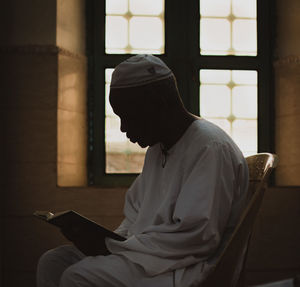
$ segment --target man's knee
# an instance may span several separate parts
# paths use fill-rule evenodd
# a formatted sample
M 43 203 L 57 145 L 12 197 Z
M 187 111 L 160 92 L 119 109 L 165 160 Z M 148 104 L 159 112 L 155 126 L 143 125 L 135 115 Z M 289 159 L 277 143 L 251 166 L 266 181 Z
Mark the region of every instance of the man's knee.
M 82 261 L 67 268 L 62 275 L 59 286 L 60 287 L 111 287 L 116 286 L 106 280 L 101 269 L 94 270 L 94 266 L 90 266 L 90 268 Z
M 46 269 L 46 270 L 53 265 L 56 265 L 58 262 L 63 260 L 63 257 L 66 252 L 66 248 L 67 249 L 70 247 L 68 246 L 61 246 L 54 249 L 49 250 L 42 255 L 39 260 L 38 265 L 38 269 Z
M 44 273 L 49 272 L 50 269 L 51 271 L 51 266 L 55 264 L 55 254 L 56 252 L 52 249 L 53 250 L 49 250 L 43 254 L 40 258 L 38 262 L 37 271 L 38 275 L 40 275 Z
M 74 286 L 74 287 L 78 286 L 82 286 L 84 285 L 79 285 L 80 282 L 79 277 L 80 279 L 79 273 L 76 267 L 77 266 L 69 266 L 63 273 L 60 282 L 60 287 L 70 287 Z
M 38 287 L 41 286 L 57 286 L 61 276 L 65 269 L 69 267 L 72 263 L 73 264 L 80 259 L 78 255 L 74 254 L 73 246 L 64 245 L 48 251 L 46 252 L 40 257 L 37 268 L 37 283 Z
M 54 250 L 50 250 L 46 252 L 40 257 L 37 267 L 37 285 L 38 287 L 51 286 L 55 286 L 55 278 L 52 279 L 53 275 L 55 268 L 56 263 L 57 263 L 55 259 L 55 254 Z M 56 286 L 58 286 L 58 282 L 57 282 L 56 282 Z M 57 281 L 60 279 L 56 279 L 56 281 Z
M 98 285 L 100 283 L 97 279 L 98 282 L 90 282 L 92 278 L 89 278 L 88 273 L 83 270 L 82 269 L 80 265 L 81 264 L 74 264 L 65 270 L 61 277 L 60 283 L 59 287 L 93 287 L 97 283 L 97 286 L 107 286 L 102 284 Z

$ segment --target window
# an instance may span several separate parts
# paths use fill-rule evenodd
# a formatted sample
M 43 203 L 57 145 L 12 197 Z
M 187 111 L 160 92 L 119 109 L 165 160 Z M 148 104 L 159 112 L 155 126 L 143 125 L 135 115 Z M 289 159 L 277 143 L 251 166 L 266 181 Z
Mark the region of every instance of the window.
M 105 15 L 106 13 L 105 30 L 105 52 L 108 54 L 136 54 L 141 53 L 162 54 L 164 51 L 164 0 L 106 0 Z
M 250 70 L 212 70 L 200 69 L 200 115 L 218 125 L 230 135 L 238 145 L 245 156 L 257 153 L 257 72 Z
M 144 53 L 154 53 L 163 59 L 176 75 L 180 92 L 185 105 L 188 110 L 216 123 L 232 136 L 246 155 L 263 151 L 272 151 L 272 119 L 270 41 L 269 29 L 271 17 L 268 1 L 242 0 L 150 0 L 108 0 L 104 1 L 87 1 L 88 28 L 89 78 L 89 184 L 98 184 L 103 186 L 128 185 L 141 169 L 145 151 L 137 146 L 130 143 L 119 131 L 118 119 L 113 113 L 108 103 L 109 82 L 114 67 L 133 54 Z

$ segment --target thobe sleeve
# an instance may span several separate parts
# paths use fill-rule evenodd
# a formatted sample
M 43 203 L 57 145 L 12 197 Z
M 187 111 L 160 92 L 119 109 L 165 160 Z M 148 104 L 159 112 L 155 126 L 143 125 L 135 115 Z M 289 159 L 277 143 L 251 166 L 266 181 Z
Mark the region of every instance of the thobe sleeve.
M 142 175 L 140 174 L 135 180 L 131 186 L 128 190 L 126 194 L 125 200 L 124 211 L 125 218 L 124 219 L 121 223 L 119 227 L 115 230 L 116 233 L 122 236 L 127 237 L 131 236 L 130 232 L 130 228 L 131 226 L 135 221 L 138 214 L 141 202 L 141 190 L 140 192 L 142 181 Z
M 125 217 L 121 223 L 117 228 L 117 229 L 114 230 L 114 232 L 121 236 L 125 237 L 125 238 L 129 237 L 128 231 L 131 225 L 131 222 Z
M 229 150 L 224 146 L 216 142 L 205 147 L 196 155 L 188 152 L 186 156 L 194 156 L 194 159 L 184 172 L 184 182 L 175 203 L 170 222 L 163 222 L 162 224 L 149 226 L 143 233 L 132 236 L 125 242 L 119 245 L 116 251 L 123 251 L 130 259 L 139 264 L 150 274 L 154 275 L 169 270 L 177 269 L 209 258 L 215 251 L 219 243 L 229 217 L 232 203 L 235 177 L 235 173 Z

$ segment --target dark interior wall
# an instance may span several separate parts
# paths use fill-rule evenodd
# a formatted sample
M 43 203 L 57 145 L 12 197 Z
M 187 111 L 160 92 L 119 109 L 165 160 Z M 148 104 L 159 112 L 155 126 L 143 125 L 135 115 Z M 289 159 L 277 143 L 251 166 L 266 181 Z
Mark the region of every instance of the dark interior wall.
M 106 190 L 82 187 L 74 188 L 57 187 L 58 175 L 57 146 L 58 114 L 59 109 L 57 101 L 58 89 L 58 70 L 59 58 L 66 57 L 65 61 L 72 61 L 68 56 L 64 56 L 55 49 L 38 46 L 40 47 L 14 47 L 1 55 L 1 62 L 6 68 L 6 89 L 8 97 L 7 103 L 2 103 L 0 109 L 4 124 L 4 158 L 5 172 L 4 183 L 5 189 L 1 191 L 1 200 L 4 204 L 3 214 L 1 218 L 1 232 L 3 256 L 3 286 L 34 286 L 36 264 L 40 255 L 48 249 L 66 242 L 56 229 L 34 218 L 31 214 L 36 210 L 49 210 L 58 211 L 68 209 L 74 209 L 110 228 L 114 228 L 122 220 L 123 190 Z M 77 119 L 77 113 L 68 110 L 64 112 L 68 119 Z M 71 167 L 77 164 L 71 163 Z M 78 61 L 76 57 L 74 61 Z
M 82 134 L 74 133 L 74 129 L 85 121 L 85 111 L 77 107 L 86 100 L 86 58 L 84 54 L 84 0 L 27 0 L 13 0 L 3 2 L 0 17 L 2 23 L 1 28 L 0 69 L 2 85 L 0 108 L 0 164 L 2 178 L 0 182 L 1 192 L 1 287 L 35 286 L 35 269 L 39 256 L 48 249 L 66 242 L 56 229 L 31 217 L 34 210 L 58 210 L 75 209 L 112 229 L 122 220 L 122 209 L 125 189 L 105 189 L 85 187 L 58 187 L 57 183 L 60 176 L 68 181 L 82 165 L 82 157 L 69 160 L 68 155 L 60 152 L 64 150 L 64 137 L 68 138 L 69 132 L 77 138 Z M 247 281 L 254 284 L 292 275 L 300 270 L 299 245 L 300 189 L 283 187 L 268 189 L 256 226 L 247 263 Z M 299 51 L 297 31 L 285 33 L 285 24 L 290 29 L 299 29 L 296 21 L 288 18 L 296 11 L 298 0 L 277 0 L 284 14 L 280 20 L 282 32 L 287 39 L 281 39 L 277 48 L 282 50 L 275 75 L 276 92 L 279 88 L 282 93 L 276 93 L 277 101 L 285 96 L 284 90 L 285 84 L 278 73 L 292 76 L 283 78 L 287 81 L 293 79 L 290 91 L 292 107 L 296 107 L 300 104 L 299 91 L 297 84 L 299 64 L 297 60 Z M 289 141 L 297 142 L 299 137 L 295 129 L 287 135 L 276 134 L 276 145 Z M 79 147 L 74 146 L 76 141 L 68 143 L 70 150 L 85 152 Z M 71 87 L 66 86 L 67 79 L 71 80 Z M 80 179 L 77 185 L 84 185 L 84 180 Z M 289 66 L 291 55 L 295 61 Z M 282 70 L 280 63 L 284 63 L 286 70 Z M 79 130 L 84 135 L 84 127 Z M 298 117 L 293 118 L 299 124 Z M 288 42 L 293 49 L 288 49 Z M 296 153 L 300 148 L 294 148 Z M 280 155 L 286 159 L 285 154 Z M 284 47 L 279 45 L 284 42 Z
M 4 178 L 4 145 L 3 147 L 4 141 L 4 122 L 2 114 L 0 116 L 0 198 L 5 193 Z M 3 223 L 4 209 L 3 200 L 0 200 L 0 283 L 2 282 L 3 264 L 3 231 L 2 226 L 3 228 Z
M 10 1 L 3 1 L 0 14 L 1 16 L 1 25 L 0 29 L 1 37 L 1 45 L 38 45 L 36 44 L 45 45 L 51 45 L 55 43 L 56 39 L 56 1 L 48 0 L 39 1 L 35 0 L 22 1 L 20 0 L 14 0 Z
M 39 155 L 31 158 L 39 144 L 39 135 L 35 132 L 30 133 L 31 130 L 36 130 L 37 126 L 43 126 L 42 121 L 51 114 L 47 112 L 40 122 L 39 121 L 42 111 L 39 112 L 37 108 L 41 103 L 38 90 L 33 83 L 39 81 L 39 76 L 31 74 L 30 67 L 43 64 L 44 56 L 31 62 L 32 56 L 30 52 L 26 54 L 26 47 L 33 45 L 52 45 L 55 41 L 56 5 L 50 0 L 42 2 L 31 1 L 5 1 L 1 6 L 0 16 L 1 22 L 0 34 L 1 52 L 0 58 L 1 90 L 1 102 L 0 106 L 1 122 L 1 174 L 3 180 L 1 186 L 1 286 L 10 286 L 10 278 L 18 280 L 20 286 L 22 281 L 29 282 L 28 267 L 24 265 L 20 274 L 15 273 L 20 267 L 12 268 L 12 260 L 8 259 L 9 254 L 13 252 L 16 246 L 23 246 L 22 250 L 16 258 L 31 257 L 30 252 L 26 253 L 23 242 L 32 238 L 24 230 L 24 223 L 30 217 L 19 212 L 9 215 L 8 211 L 11 207 L 16 208 L 26 204 L 22 197 L 28 178 L 27 174 L 34 174 L 41 164 L 42 158 L 38 159 Z M 24 47 L 23 53 L 16 53 L 16 47 Z M 27 82 L 29 76 L 35 76 L 31 81 Z M 10 197 L 12 190 L 15 195 Z M 46 84 L 52 81 L 51 77 Z M 48 18 L 48 21 L 42 20 Z
M 246 266 L 246 281 L 250 286 L 256 284 L 274 281 L 292 277 L 300 273 L 300 228 L 300 187 L 273 187 L 266 191 L 262 206 L 255 224 L 254 231 L 251 239 Z
M 35 286 L 35 272 L 38 259 L 45 250 L 67 242 L 56 229 L 34 218 L 31 214 L 36 210 L 48 210 L 59 211 L 67 209 L 74 209 L 110 228 L 115 228 L 121 220 L 124 197 L 124 189 L 105 189 L 85 187 L 86 177 L 75 175 L 79 169 L 79 175 L 84 175 L 84 167 L 86 144 L 86 109 L 81 107 L 86 104 L 86 58 L 84 54 L 85 47 L 84 0 L 38 1 L 11 0 L 3 3 L 1 8 L 2 24 L 7 28 L 1 30 L 0 64 L 1 78 L 0 127 L 1 138 L 0 153 L 3 179 L 1 183 L 1 286 L 10 287 L 19 286 L 30 287 Z M 70 179 L 77 187 L 59 187 L 57 182 L 66 184 Z M 77 155 L 69 157 L 72 153 Z

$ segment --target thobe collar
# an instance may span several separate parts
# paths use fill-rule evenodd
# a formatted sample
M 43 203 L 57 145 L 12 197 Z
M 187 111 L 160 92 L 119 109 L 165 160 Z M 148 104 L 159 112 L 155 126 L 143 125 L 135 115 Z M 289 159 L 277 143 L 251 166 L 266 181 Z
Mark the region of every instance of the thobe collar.
M 162 167 L 164 168 L 167 162 L 168 151 L 167 147 L 166 149 L 162 143 L 160 143 L 160 146 L 162 158 Z

